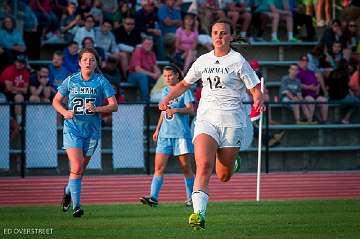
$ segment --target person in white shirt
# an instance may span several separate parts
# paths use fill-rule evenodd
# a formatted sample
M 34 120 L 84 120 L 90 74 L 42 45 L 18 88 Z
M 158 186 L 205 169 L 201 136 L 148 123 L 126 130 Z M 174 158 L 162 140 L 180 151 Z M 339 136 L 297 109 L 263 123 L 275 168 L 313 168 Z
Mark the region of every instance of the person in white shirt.
M 249 89 L 253 97 L 254 105 L 255 109 L 260 112 L 264 111 L 265 107 L 262 92 L 255 86 L 260 83 L 256 74 L 241 54 L 233 50 L 230 43 L 233 39 L 232 32 L 233 34 L 232 23 L 227 19 L 219 19 L 213 24 L 211 34 L 214 47 L 214 50 L 199 57 L 193 64 L 184 79 L 175 86 L 171 91 L 159 104 L 159 110 L 166 110 L 171 100 L 177 97 L 187 90 L 192 84 L 201 79 L 203 85 L 200 102 L 198 107 L 193 140 L 195 149 L 196 173 L 192 197 L 194 213 L 189 216 L 189 223 L 195 231 L 205 229 L 205 217 L 208 200 L 208 186 L 214 165 L 217 177 L 224 182 L 229 181 L 234 171 L 234 167 L 235 159 L 241 147 L 247 144 L 246 130 L 248 113 L 243 103 L 247 98 L 246 90 Z

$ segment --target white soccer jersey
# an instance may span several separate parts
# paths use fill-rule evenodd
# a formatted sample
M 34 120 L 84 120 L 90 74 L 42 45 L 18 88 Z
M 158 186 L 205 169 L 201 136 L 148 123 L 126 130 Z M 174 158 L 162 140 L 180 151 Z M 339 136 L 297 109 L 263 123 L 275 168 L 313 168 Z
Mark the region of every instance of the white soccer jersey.
M 206 120 L 217 126 L 226 127 L 245 127 L 246 117 L 250 117 L 246 113 L 242 102 L 246 100 L 246 88 L 250 89 L 254 87 L 260 82 L 256 74 L 241 54 L 231 49 L 227 55 L 220 57 L 216 57 L 212 51 L 199 57 L 193 64 L 184 79 L 187 83 L 192 84 L 201 79 L 203 87 L 201 94 L 201 98 L 197 113 L 197 119 Z

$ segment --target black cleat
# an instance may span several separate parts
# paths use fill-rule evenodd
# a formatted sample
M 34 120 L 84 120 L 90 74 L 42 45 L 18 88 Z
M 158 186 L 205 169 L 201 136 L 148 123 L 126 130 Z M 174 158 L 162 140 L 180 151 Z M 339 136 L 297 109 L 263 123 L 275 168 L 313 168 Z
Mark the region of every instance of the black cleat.
M 82 217 L 80 216 L 84 215 L 84 210 L 79 207 L 76 207 L 73 211 L 73 217 Z
M 70 207 L 71 203 L 71 194 L 66 194 L 65 187 L 64 190 L 63 198 L 62 203 L 62 208 L 63 212 L 67 212 Z
M 142 197 L 139 199 L 141 203 L 145 205 L 149 205 L 150 207 L 154 207 L 158 206 L 158 201 L 153 199 L 150 197 L 144 197 L 146 196 Z

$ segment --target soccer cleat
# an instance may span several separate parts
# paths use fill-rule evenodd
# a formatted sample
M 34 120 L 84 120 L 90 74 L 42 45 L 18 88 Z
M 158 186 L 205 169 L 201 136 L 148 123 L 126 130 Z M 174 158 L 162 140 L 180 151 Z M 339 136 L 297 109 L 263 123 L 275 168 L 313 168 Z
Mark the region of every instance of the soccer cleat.
M 76 207 L 73 211 L 73 217 L 82 217 L 80 216 L 84 215 L 84 210 L 79 207 Z
M 234 172 L 239 172 L 240 171 L 241 159 L 239 155 L 237 155 L 235 161 L 234 168 Z
M 192 204 L 192 199 L 189 199 L 185 201 L 185 206 L 188 207 L 192 207 L 193 203 Z
M 196 213 L 192 213 L 189 217 L 189 223 L 193 230 L 194 231 L 205 230 L 205 220 L 200 213 L 200 212 Z
M 64 190 L 63 198 L 62 203 L 62 208 L 63 212 L 67 212 L 70 207 L 71 203 L 71 194 L 66 194 L 65 187 Z
M 151 207 L 155 207 L 158 206 L 158 201 L 150 197 L 143 196 L 145 197 L 142 197 L 139 199 L 142 204 L 147 205 Z

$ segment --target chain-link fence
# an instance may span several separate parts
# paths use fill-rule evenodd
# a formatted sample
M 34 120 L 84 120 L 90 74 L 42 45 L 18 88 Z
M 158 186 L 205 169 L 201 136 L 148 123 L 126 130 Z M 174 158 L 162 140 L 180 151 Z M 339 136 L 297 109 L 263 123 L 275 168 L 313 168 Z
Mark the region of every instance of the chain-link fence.
M 329 120 L 328 124 L 304 125 L 296 125 L 289 105 L 293 103 L 267 102 L 271 108 L 272 119 L 281 123 L 277 125 L 270 125 L 267 117 L 265 117 L 263 135 L 263 142 L 264 158 L 263 163 L 264 171 L 285 170 L 312 170 L 316 169 L 337 170 L 359 170 L 360 160 L 360 123 L 360 116 L 359 107 L 354 107 L 353 124 L 345 125 L 337 123 L 341 115 L 339 103 L 326 102 L 329 106 Z M 50 104 L 22 104 L 22 117 L 13 117 L 13 104 L 0 103 L 0 175 L 22 176 L 29 175 L 66 175 L 69 171 L 69 163 L 65 152 L 62 148 L 63 142 L 63 120 L 55 111 Z M 152 133 L 156 126 L 160 113 L 156 104 L 121 104 L 118 111 L 104 118 L 101 131 L 101 138 L 98 147 L 89 164 L 87 172 L 101 174 L 134 173 L 152 173 L 156 143 L 152 139 Z M 242 159 L 241 172 L 255 171 L 256 166 L 257 140 L 253 140 L 252 146 L 239 153 Z M 169 161 L 169 166 L 176 168 L 175 164 Z M 274 138 L 278 144 L 272 145 Z M 310 102 L 297 102 L 303 104 Z M 267 116 L 270 111 L 266 111 Z

